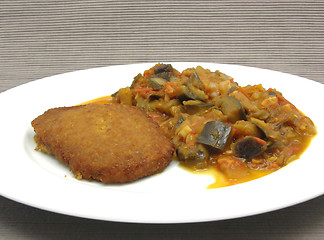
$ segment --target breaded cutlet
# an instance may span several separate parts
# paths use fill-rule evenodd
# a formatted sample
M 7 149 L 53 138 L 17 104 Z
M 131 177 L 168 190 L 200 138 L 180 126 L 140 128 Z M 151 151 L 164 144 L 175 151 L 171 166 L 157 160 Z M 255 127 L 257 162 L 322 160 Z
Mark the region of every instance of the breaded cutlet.
M 47 111 L 32 121 L 32 125 L 36 134 L 35 137 L 37 144 L 36 150 L 40 150 L 46 153 L 52 154 L 58 159 L 68 165 L 76 177 L 80 179 L 96 180 L 105 183 L 117 183 L 130 182 L 163 171 L 168 165 L 171 162 L 174 150 L 173 144 L 163 133 L 159 126 L 148 116 L 143 111 L 131 106 L 119 104 L 88 104 L 78 106 L 54 108 Z

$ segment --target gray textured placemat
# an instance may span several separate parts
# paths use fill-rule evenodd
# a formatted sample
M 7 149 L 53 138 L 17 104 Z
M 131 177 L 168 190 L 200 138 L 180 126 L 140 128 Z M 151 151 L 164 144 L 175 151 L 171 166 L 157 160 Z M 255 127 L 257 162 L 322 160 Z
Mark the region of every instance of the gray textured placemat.
M 24 82 L 50 75 L 73 70 L 107 65 L 154 61 L 202 61 L 239 64 L 274 69 L 321 81 L 324 71 L 324 9 L 324 1 L 249 1 L 245 2 L 235 1 L 48 1 L 1 1 L 0 24 L 1 28 L 0 47 L 0 64 L 2 87 L 11 85 L 5 82 L 14 80 Z

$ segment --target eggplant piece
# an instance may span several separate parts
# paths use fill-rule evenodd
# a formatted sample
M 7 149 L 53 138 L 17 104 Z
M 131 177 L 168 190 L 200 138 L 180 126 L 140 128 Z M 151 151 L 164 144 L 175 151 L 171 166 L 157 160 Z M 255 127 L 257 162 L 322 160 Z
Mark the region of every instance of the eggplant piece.
M 223 73 L 218 70 L 216 70 L 215 73 L 222 78 L 223 81 L 230 80 L 234 79 L 233 78 Z
M 194 85 L 189 84 L 187 87 L 188 90 L 190 94 L 190 99 L 196 100 L 200 100 L 203 101 L 207 100 L 208 96 L 206 95 L 204 91 L 198 88 L 193 86 Z
M 234 97 L 230 96 L 226 96 L 226 97 L 222 99 L 221 104 L 221 110 L 223 113 L 223 114 L 227 116 L 229 121 L 232 123 L 234 123 L 239 120 L 246 120 L 246 116 L 245 111 L 240 102 Z
M 172 72 L 173 70 L 173 68 L 171 64 L 160 64 L 155 66 L 154 67 L 154 73 L 157 74 L 164 72 Z
M 187 86 L 183 85 L 182 84 L 179 88 L 178 95 L 177 93 L 177 97 L 180 101 L 195 100 L 199 100 L 199 97 L 194 94 L 189 90 Z
M 193 73 L 190 77 L 187 83 L 188 85 L 192 85 L 194 87 L 199 89 L 203 91 L 205 90 L 205 86 L 201 80 L 200 79 L 197 73 L 195 72 L 193 72 Z
M 273 141 L 280 139 L 280 132 L 273 128 L 270 124 L 258 119 L 254 118 L 250 118 L 249 121 L 255 124 L 263 133 L 265 137 L 265 138 L 269 139 Z
M 169 81 L 171 76 L 173 73 L 173 66 L 172 68 L 171 64 L 162 64 L 154 66 L 154 76 L 157 77 L 162 78 L 168 81 Z
M 237 130 L 236 133 L 238 135 L 249 136 L 253 136 L 258 137 L 264 140 L 265 138 L 265 136 L 262 130 L 261 130 L 253 123 L 248 121 L 242 120 L 238 120 L 240 121 L 236 121 L 234 125 L 233 123 L 233 127 Z
M 191 115 L 194 114 L 198 114 L 202 113 L 206 111 L 215 105 L 211 103 L 206 103 L 199 100 L 187 100 L 182 102 L 183 106 L 183 112 L 187 113 Z
M 148 99 L 151 101 L 157 100 L 163 97 L 163 93 L 155 91 L 156 92 L 152 92 L 152 93 L 148 95 Z
M 208 99 L 208 97 L 205 93 L 205 87 L 203 83 L 196 72 L 193 72 L 193 73 L 185 83 L 181 86 L 180 87 L 179 92 L 177 96 L 178 99 L 182 101 L 191 100 L 197 100 L 204 101 Z
M 203 90 L 198 89 L 200 88 L 195 87 L 191 84 L 185 84 L 181 86 L 180 86 L 177 98 L 182 101 L 193 100 L 198 100 L 203 101 L 207 100 L 208 97 Z
M 259 138 L 250 136 L 247 136 L 235 143 L 233 148 L 235 155 L 236 155 L 249 161 L 262 153 L 267 149 L 267 143 L 263 140 Z
M 232 86 L 228 91 L 228 95 L 229 94 L 239 89 L 238 85 L 236 85 Z
M 139 74 L 134 77 L 133 80 L 132 85 L 131 83 L 131 88 L 133 88 L 137 85 L 140 85 L 143 80 L 143 78 L 142 74 L 139 73 Z
M 282 142 L 278 140 L 279 141 L 270 142 L 272 141 L 267 142 L 267 149 L 280 149 L 284 147 L 285 147 L 284 143 L 282 143 Z
M 187 147 L 181 146 L 177 148 L 176 153 L 179 160 L 185 163 L 185 165 L 194 167 L 196 169 L 203 169 L 207 167 L 207 162 L 209 158 L 209 153 L 207 149 L 202 144 L 198 144 L 190 147 Z
M 198 143 L 200 143 L 211 147 L 222 151 L 224 150 L 229 140 L 231 134 L 232 126 L 228 124 L 222 122 L 216 121 L 210 121 L 205 124 L 205 125 L 200 135 L 196 141 Z
M 271 96 L 276 96 L 278 94 L 274 91 L 268 91 L 268 95 Z
M 149 82 L 153 89 L 154 90 L 159 90 L 163 88 L 168 81 L 166 79 L 159 77 L 153 77 L 149 79 Z

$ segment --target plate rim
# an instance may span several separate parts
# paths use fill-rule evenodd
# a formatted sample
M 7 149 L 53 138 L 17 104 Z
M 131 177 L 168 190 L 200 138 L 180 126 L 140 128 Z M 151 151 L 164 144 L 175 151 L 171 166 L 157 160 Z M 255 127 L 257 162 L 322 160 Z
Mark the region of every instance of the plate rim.
M 72 210 L 70 211 L 66 210 L 53 209 L 45 204 L 33 204 L 32 199 L 24 201 L 8 191 L 4 193 L 0 188 L 1 195 L 7 198 L 24 204 L 30 206 L 42 209 L 49 211 L 67 215 L 92 219 L 101 220 L 121 222 L 146 223 L 181 223 L 214 221 L 254 215 L 276 210 L 297 204 L 315 198 L 324 194 L 324 188 L 316 194 L 309 196 L 301 197 L 295 202 L 291 201 L 281 205 L 266 209 L 258 209 L 257 211 L 244 214 L 230 214 L 226 217 L 224 214 L 220 217 L 209 217 L 204 219 L 203 217 L 190 218 L 184 219 L 184 217 L 174 218 L 168 218 L 164 215 L 164 219 L 159 220 L 154 218 L 151 222 L 149 218 L 142 217 L 141 220 L 133 218 L 129 218 L 126 216 L 119 218 L 108 217 L 104 218 L 95 214 L 91 214 L 87 213 L 79 214 Z M 25 88 L 36 86 L 45 81 L 50 81 L 75 74 L 77 75 L 91 71 L 95 72 L 100 71 L 105 72 L 112 68 L 128 68 L 130 65 L 139 67 L 139 72 L 143 72 L 144 68 L 142 67 L 151 66 L 157 63 L 148 63 L 141 63 L 117 65 L 86 69 L 63 73 L 43 78 L 26 83 L 7 90 L 1 93 L 0 94 L 0 107 L 1 105 L 1 100 L 11 94 L 17 91 L 19 92 Z M 287 73 L 280 72 L 272 70 L 254 67 L 232 64 L 226 64 L 206 62 L 167 62 L 173 65 L 186 65 L 189 67 L 194 67 L 198 65 L 207 66 L 205 65 L 218 67 L 219 66 L 228 68 L 231 67 L 242 69 L 247 69 L 257 71 L 268 71 L 268 73 L 272 73 L 289 76 L 300 81 L 307 81 L 315 86 L 324 86 L 320 83 L 312 80 Z M 238 188 L 245 189 L 251 185 L 255 185 L 255 181 L 250 182 L 224 188 L 217 192 L 226 192 L 230 191 L 229 189 Z M 257 181 L 268 182 L 268 178 L 273 178 L 277 172 L 276 172 L 257 180 Z M 147 197 L 156 200 L 156 195 L 161 198 L 161 194 L 153 194 L 154 196 Z M 76 183 L 73 183 L 76 189 L 80 189 L 80 184 Z M 51 183 L 55 182 L 56 177 L 53 176 Z M 29 188 L 29 190 L 35 194 L 35 190 Z M 45 172 L 39 174 L 45 176 Z M 195 200 L 201 200 L 201 196 Z M 28 125 L 21 126 L 22 129 Z M 64 178 L 57 181 L 64 181 Z M 202 195 L 209 194 L 207 193 L 203 193 Z M 149 207 L 153 209 L 153 205 Z M 133 75 L 129 77 L 132 79 Z M 322 132 L 320 136 L 322 137 Z

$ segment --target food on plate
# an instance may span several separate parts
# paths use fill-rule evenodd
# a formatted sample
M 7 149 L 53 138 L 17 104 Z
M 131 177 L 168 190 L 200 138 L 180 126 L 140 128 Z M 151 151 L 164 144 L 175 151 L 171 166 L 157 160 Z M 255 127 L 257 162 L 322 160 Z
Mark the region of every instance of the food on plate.
M 299 157 L 307 147 L 317 132 L 314 123 L 290 102 L 276 89 L 265 89 L 261 84 L 241 86 L 231 77 L 217 70 L 213 72 L 200 66 L 185 69 L 181 73 L 170 64 L 159 63 L 135 76 L 131 85 L 121 88 L 114 94 L 89 101 L 78 106 L 50 109 L 32 122 L 36 135 L 37 149 L 53 155 L 69 166 L 77 178 L 94 179 L 105 183 L 118 182 L 128 182 L 163 171 L 173 159 L 179 161 L 181 166 L 196 173 L 212 173 L 216 181 L 209 188 L 222 187 L 252 180 L 264 176 L 285 166 Z
M 96 180 L 105 183 L 117 183 L 130 182 L 146 176 L 161 172 L 166 168 L 172 159 L 174 148 L 170 140 L 165 136 L 156 122 L 155 122 L 142 111 L 134 107 L 120 104 L 89 104 L 70 107 L 63 107 L 50 109 L 32 121 L 32 125 L 36 133 L 35 138 L 37 145 L 36 149 L 49 154 L 53 154 L 58 159 L 69 166 L 71 170 L 78 179 Z
M 131 86 L 122 88 L 110 97 L 108 101 L 125 105 L 132 105 L 144 110 L 161 128 L 165 134 L 173 143 L 176 149 L 175 156 L 183 165 L 194 170 L 216 169 L 226 179 L 222 186 L 234 184 L 250 180 L 270 173 L 286 165 L 300 156 L 316 133 L 316 128 L 311 119 L 303 114 L 276 89 L 266 89 L 261 85 L 240 86 L 233 78 L 217 70 L 213 72 L 200 66 L 186 69 L 180 72 L 172 67 L 172 65 L 160 63 L 134 77 Z

